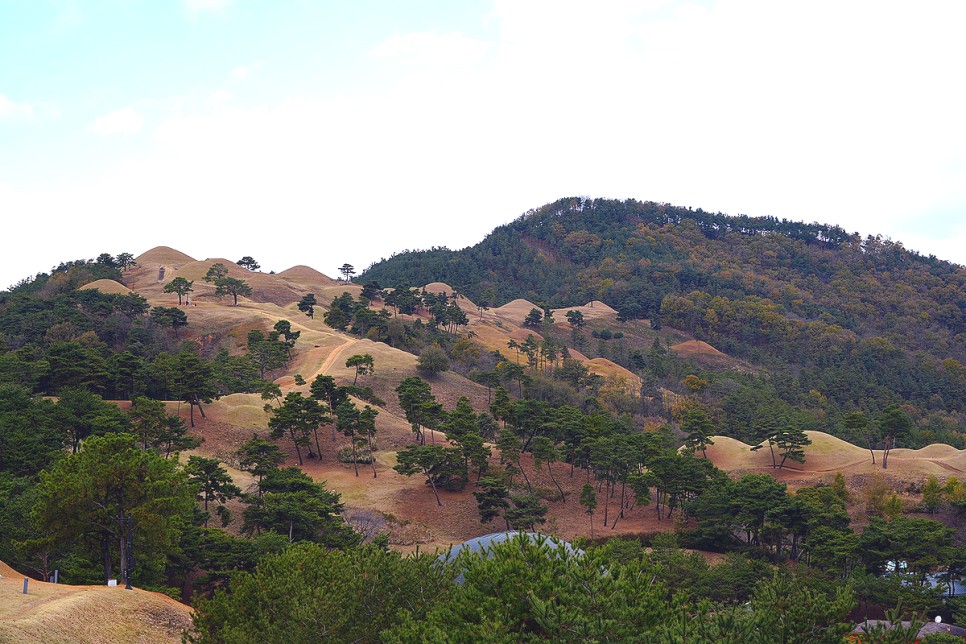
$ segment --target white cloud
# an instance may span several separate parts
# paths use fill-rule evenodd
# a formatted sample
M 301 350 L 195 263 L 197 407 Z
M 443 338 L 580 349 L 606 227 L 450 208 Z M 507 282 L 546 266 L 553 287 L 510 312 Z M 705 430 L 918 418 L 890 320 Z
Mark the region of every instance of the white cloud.
M 409 65 L 436 68 L 446 68 L 450 69 L 482 61 L 490 48 L 490 44 L 485 41 L 472 38 L 458 32 L 453 32 L 440 34 L 435 31 L 395 34 L 371 51 L 372 57 Z
M 231 6 L 235 0 L 181 0 L 182 5 L 190 17 L 194 18 L 203 13 L 217 13 Z
M 263 63 L 259 61 L 251 64 L 240 64 L 233 68 L 230 73 L 231 78 L 237 81 L 241 81 L 245 80 L 253 73 L 259 70 L 263 67 Z
M 34 115 L 34 111 L 31 105 L 27 103 L 17 103 L 0 93 L 0 120 L 10 120 L 31 119 Z
M 108 114 L 97 119 L 88 127 L 86 131 L 103 136 L 124 135 L 129 135 L 134 134 L 140 131 L 143 125 L 144 120 L 140 113 L 129 107 L 127 107 Z

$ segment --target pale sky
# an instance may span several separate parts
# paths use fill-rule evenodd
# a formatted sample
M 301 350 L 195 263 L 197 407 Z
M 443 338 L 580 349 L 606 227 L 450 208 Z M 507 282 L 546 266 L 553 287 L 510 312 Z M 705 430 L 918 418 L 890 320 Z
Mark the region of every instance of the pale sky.
M 405 2 L 382 0 L 0 0 L 0 211 L 3 223 L 0 289 L 67 260 L 172 246 L 196 258 L 253 256 L 269 271 L 306 263 L 332 276 L 345 261 L 361 269 L 402 249 L 474 245 L 496 226 L 560 197 L 583 196 L 661 201 L 713 211 L 839 224 L 851 232 L 886 235 L 912 249 L 966 265 L 966 2 L 715 0 L 697 2 L 649 0 L 428 0 Z

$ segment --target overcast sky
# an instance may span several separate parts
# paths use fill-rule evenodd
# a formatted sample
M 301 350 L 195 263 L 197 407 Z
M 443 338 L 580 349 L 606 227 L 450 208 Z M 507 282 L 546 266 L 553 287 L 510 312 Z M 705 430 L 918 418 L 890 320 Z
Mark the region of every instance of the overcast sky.
M 254 256 L 269 271 L 306 263 L 332 276 L 345 261 L 361 269 L 401 249 L 473 245 L 495 227 L 559 197 L 582 196 L 652 200 L 714 211 L 840 224 L 851 232 L 886 235 L 919 252 L 966 264 L 966 37 L 966 2 L 710 0 L 704 2 L 515 0 L 329 1 L 287 0 L 0 0 L 0 211 L 3 223 L 0 288 L 67 260 L 171 246 L 197 258 Z

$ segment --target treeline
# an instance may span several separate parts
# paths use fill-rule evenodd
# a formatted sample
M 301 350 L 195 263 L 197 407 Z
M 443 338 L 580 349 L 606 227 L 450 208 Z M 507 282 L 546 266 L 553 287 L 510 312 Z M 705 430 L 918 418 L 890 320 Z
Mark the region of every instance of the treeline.
M 917 327 L 945 329 L 944 337 L 951 338 L 965 329 L 963 296 L 966 271 L 950 263 L 908 251 L 901 244 L 877 237 L 862 239 L 835 226 L 802 223 L 772 218 L 734 217 L 650 202 L 577 199 L 561 200 L 529 212 L 509 224 L 497 228 L 478 245 L 457 252 L 438 247 L 427 251 L 406 251 L 370 266 L 360 278 L 398 287 L 444 281 L 462 289 L 468 297 L 497 305 L 521 296 L 556 307 L 578 305 L 599 298 L 631 318 L 655 316 L 666 294 L 684 295 L 696 290 L 737 299 L 752 295 L 773 300 L 792 314 L 810 320 L 824 313 L 841 326 L 880 333 L 891 328 L 896 318 L 910 317 Z M 902 302 L 913 307 L 914 314 L 903 310 Z
M 623 562 L 617 559 L 618 548 L 595 548 L 573 556 L 557 543 L 542 539 L 535 542 L 522 535 L 493 546 L 487 554 L 463 552 L 446 566 L 426 555 L 406 557 L 371 547 L 340 552 L 326 551 L 310 545 L 296 547 L 265 561 L 253 573 L 238 576 L 231 593 L 221 593 L 199 606 L 188 641 L 200 643 L 231 641 L 315 641 L 319 639 L 366 642 L 484 641 L 489 642 L 545 641 L 742 642 L 840 642 L 852 626 L 845 620 L 855 601 L 848 588 L 834 589 L 785 570 L 753 585 L 739 582 L 740 590 L 723 602 L 717 602 L 701 591 L 701 584 L 716 577 L 736 579 L 742 566 L 723 565 L 690 578 L 680 575 L 699 571 L 697 562 L 675 549 L 648 556 L 623 548 Z M 736 598 L 748 597 L 748 606 L 737 605 Z
M 452 558 L 415 555 L 407 557 L 372 546 L 336 551 L 305 543 L 263 560 L 254 571 L 235 575 L 231 588 L 198 605 L 187 641 L 199 643 L 233 641 L 314 641 L 320 639 L 367 642 L 485 641 L 490 642 L 545 641 L 592 641 L 789 643 L 885 642 L 912 644 L 924 623 L 923 614 L 893 609 L 886 616 L 897 626 L 872 625 L 866 634 L 851 636 L 857 604 L 855 586 L 814 574 L 803 568 L 775 567 L 740 554 L 712 567 L 698 554 L 689 554 L 677 547 L 673 534 L 654 538 L 652 551 L 644 553 L 643 544 L 619 540 L 573 552 L 556 540 L 519 534 L 477 553 L 467 550 Z M 934 636 L 922 641 L 948 642 Z
M 899 243 L 872 236 L 864 240 L 837 227 L 765 218 L 729 217 L 649 202 L 575 199 L 564 199 L 530 212 L 511 223 L 496 229 L 478 245 L 457 252 L 442 248 L 401 253 L 371 266 L 360 278 L 398 287 L 442 280 L 459 287 L 468 297 L 497 305 L 521 296 L 556 307 L 577 305 L 600 298 L 629 319 L 659 315 L 664 297 L 697 291 L 734 300 L 754 297 L 768 300 L 780 315 L 810 320 L 820 319 L 863 336 L 883 335 L 902 348 L 921 349 L 962 360 L 966 352 L 961 336 L 966 327 L 966 269 L 906 250 Z

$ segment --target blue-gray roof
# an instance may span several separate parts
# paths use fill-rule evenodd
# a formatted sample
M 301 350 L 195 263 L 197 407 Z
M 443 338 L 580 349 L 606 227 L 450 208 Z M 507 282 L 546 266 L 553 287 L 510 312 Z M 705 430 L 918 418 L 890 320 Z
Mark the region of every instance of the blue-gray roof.
M 583 556 L 583 551 L 574 547 L 569 542 L 563 541 L 555 537 L 532 532 L 500 532 L 484 535 L 453 546 L 438 557 L 437 562 L 446 563 L 454 559 L 465 550 L 472 552 L 483 552 L 488 556 L 492 556 L 491 551 L 493 546 L 515 537 L 524 537 L 533 543 L 540 544 L 544 543 L 553 549 L 563 548 L 571 556 Z

